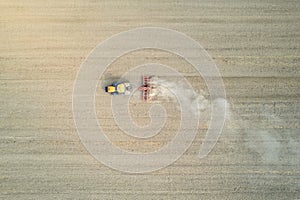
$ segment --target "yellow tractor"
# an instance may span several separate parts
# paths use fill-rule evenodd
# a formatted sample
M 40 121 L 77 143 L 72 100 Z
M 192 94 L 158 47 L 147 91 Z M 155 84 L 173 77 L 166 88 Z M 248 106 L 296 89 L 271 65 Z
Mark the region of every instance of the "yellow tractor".
M 120 82 L 122 83 L 117 82 L 113 82 L 112 84 L 105 87 L 105 92 L 109 93 L 113 95 L 117 95 L 122 94 L 129 95 L 130 93 L 131 88 L 132 88 L 129 82 Z

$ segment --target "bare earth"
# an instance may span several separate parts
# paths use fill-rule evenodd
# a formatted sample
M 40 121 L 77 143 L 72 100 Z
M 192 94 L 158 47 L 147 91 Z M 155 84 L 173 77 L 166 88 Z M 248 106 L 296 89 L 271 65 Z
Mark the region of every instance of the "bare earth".
M 35 0 L 21 1 L 12 0 L 8 1 L 0 0 L 0 172 L 0 199 L 260 199 L 300 199 L 300 17 L 300 2 L 276 0 L 264 1 L 229 0 L 211 1 L 145 1 L 130 0 L 116 1 L 39 1 Z M 179 160 L 165 168 L 151 173 L 139 174 L 129 174 L 114 170 L 100 163 L 89 154 L 80 141 L 73 119 L 72 110 L 72 98 L 73 84 L 81 64 L 93 48 L 102 41 L 120 32 L 143 26 L 151 26 L 168 28 L 183 32 L 197 41 L 209 52 L 219 69 L 225 84 L 228 102 L 230 106 L 229 113 L 223 132 L 217 144 L 211 153 L 204 160 L 197 157 L 207 126 L 206 122 L 199 126 L 199 133 L 192 145 Z M 101 124 L 114 144 L 131 151 L 145 152 L 155 150 L 168 143 L 173 136 L 174 129 L 178 128 L 179 117 L 171 102 L 165 102 L 166 110 L 172 113 L 160 135 L 148 141 L 133 140 L 120 131 L 112 117 L 110 106 L 110 97 L 99 88 L 96 94 L 96 111 Z M 130 68 L 143 63 L 154 62 L 163 63 L 179 70 L 195 88 L 206 90 L 205 83 L 182 58 L 152 50 L 145 50 L 124 56 L 111 65 L 101 80 L 113 76 L 119 76 Z M 142 125 L 149 123 L 146 105 L 133 102 L 131 106 L 132 116 L 136 123 Z

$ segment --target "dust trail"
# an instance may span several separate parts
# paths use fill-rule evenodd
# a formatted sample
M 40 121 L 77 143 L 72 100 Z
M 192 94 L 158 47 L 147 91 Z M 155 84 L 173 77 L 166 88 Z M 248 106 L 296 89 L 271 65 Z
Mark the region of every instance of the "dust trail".
M 289 163 L 300 164 L 300 157 L 299 142 L 296 133 L 292 132 L 289 130 L 283 131 L 283 129 L 276 129 L 276 127 L 284 122 L 281 118 L 277 116 L 270 110 L 264 110 L 259 113 L 251 113 L 255 115 L 254 119 L 258 118 L 261 120 L 248 120 L 244 118 L 243 114 L 236 110 L 234 111 L 230 108 L 235 106 L 230 104 L 229 104 L 226 99 L 210 99 L 208 94 L 203 90 L 196 91 L 191 88 L 186 88 L 178 81 L 167 80 L 156 77 L 154 77 L 151 82 L 152 84 L 156 85 L 156 89 L 152 91 L 151 96 L 159 102 L 162 101 L 169 101 L 176 102 L 176 96 L 171 92 L 176 90 L 178 95 L 180 95 L 180 99 L 185 102 L 185 105 L 196 105 L 198 106 L 188 108 L 191 112 L 191 113 L 195 115 L 200 113 L 201 118 L 199 119 L 208 124 L 211 119 L 211 110 L 213 106 L 217 109 L 224 110 L 226 114 L 225 117 L 227 128 L 234 130 L 236 127 L 239 131 L 236 133 L 237 137 L 242 136 L 244 142 L 241 144 L 251 153 L 255 152 L 255 155 L 259 157 L 260 162 L 268 164 L 281 163 Z M 207 135 L 203 143 L 201 148 L 206 149 L 204 155 L 206 156 L 212 148 L 219 136 L 220 135 Z M 289 155 L 288 157 L 283 155 Z
M 184 84 L 181 84 L 181 81 L 176 81 L 178 82 L 167 80 L 161 79 L 157 77 L 153 77 L 151 80 L 151 85 L 155 85 L 155 89 L 151 91 L 150 96 L 151 97 L 158 102 L 163 101 L 169 101 L 176 102 L 177 98 L 182 100 L 185 106 L 186 105 L 197 105 L 196 109 L 195 107 L 189 108 L 189 110 L 191 110 L 194 115 L 198 115 L 200 111 L 204 111 L 210 108 L 210 103 L 208 99 L 208 95 L 202 90 L 196 93 L 193 89 L 192 87 L 188 88 L 185 87 Z M 176 91 L 176 94 L 181 96 L 176 97 L 172 91 Z M 180 109 L 179 105 L 177 108 Z
M 297 133 L 292 131 L 288 129 L 276 128 L 279 124 L 283 124 L 284 120 L 277 116 L 271 111 L 267 111 L 265 110 L 260 113 L 255 113 L 255 118 L 260 119 L 252 121 L 245 119 L 245 116 L 239 115 L 236 110 L 234 114 L 235 122 L 234 126 L 239 127 L 242 131 L 242 136 L 244 143 L 245 148 L 248 149 L 249 153 L 254 152 L 256 156 L 258 156 L 260 162 L 267 164 L 278 164 L 283 163 L 296 164 L 300 164 L 300 160 L 299 141 L 293 138 L 297 138 Z

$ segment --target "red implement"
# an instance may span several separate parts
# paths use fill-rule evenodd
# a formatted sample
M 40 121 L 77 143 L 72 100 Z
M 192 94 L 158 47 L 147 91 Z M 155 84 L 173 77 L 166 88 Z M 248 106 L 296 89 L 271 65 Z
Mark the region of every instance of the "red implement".
M 148 102 L 146 101 L 150 100 L 150 91 L 152 88 L 150 84 L 150 77 L 146 76 L 143 76 L 142 79 L 142 86 L 138 87 L 140 88 L 138 89 L 142 91 L 142 99 L 144 102 Z

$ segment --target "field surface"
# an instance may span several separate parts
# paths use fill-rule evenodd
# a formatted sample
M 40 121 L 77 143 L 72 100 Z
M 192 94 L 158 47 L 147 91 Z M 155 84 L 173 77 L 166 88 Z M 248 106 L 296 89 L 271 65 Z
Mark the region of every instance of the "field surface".
M 150 1 L 126 0 L 106 1 L 84 0 L 46 1 L 31 0 L 23 1 L 12 0 L 8 1 L 0 0 L 0 180 L 0 199 L 196 199 L 300 199 L 300 1 L 264 0 L 175 1 L 161 0 Z M 177 161 L 167 167 L 150 173 L 134 174 L 121 172 L 110 168 L 97 161 L 85 148 L 79 138 L 73 118 L 72 105 L 73 85 L 81 65 L 93 49 L 101 42 L 115 34 L 135 28 L 144 26 L 168 28 L 184 33 L 200 43 L 208 52 L 216 64 L 223 79 L 227 95 L 228 111 L 223 131 L 215 147 L 207 157 L 199 159 L 198 154 L 209 123 L 208 119 L 199 124 L 198 133 L 192 145 Z M 95 100 L 96 114 L 103 129 L 114 145 L 129 151 L 140 152 L 154 151 L 170 142 L 180 122 L 180 116 L 173 102 L 165 99 L 162 104 L 169 113 L 165 126 L 160 134 L 148 140 L 136 140 L 123 133 L 114 121 L 110 106 L 111 98 L 101 90 L 101 84 L 115 77 L 119 77 L 128 70 L 144 63 L 162 63 L 178 70 L 194 88 L 207 94 L 207 89 L 204 81 L 184 59 L 166 52 L 148 49 L 130 53 L 116 60 L 99 79 L 99 86 L 96 91 Z M 133 98 L 130 103 L 130 110 L 133 120 L 142 126 L 150 122 L 147 111 L 150 105 L 141 103 Z M 161 74 L 160 78 L 176 82 L 176 78 Z

